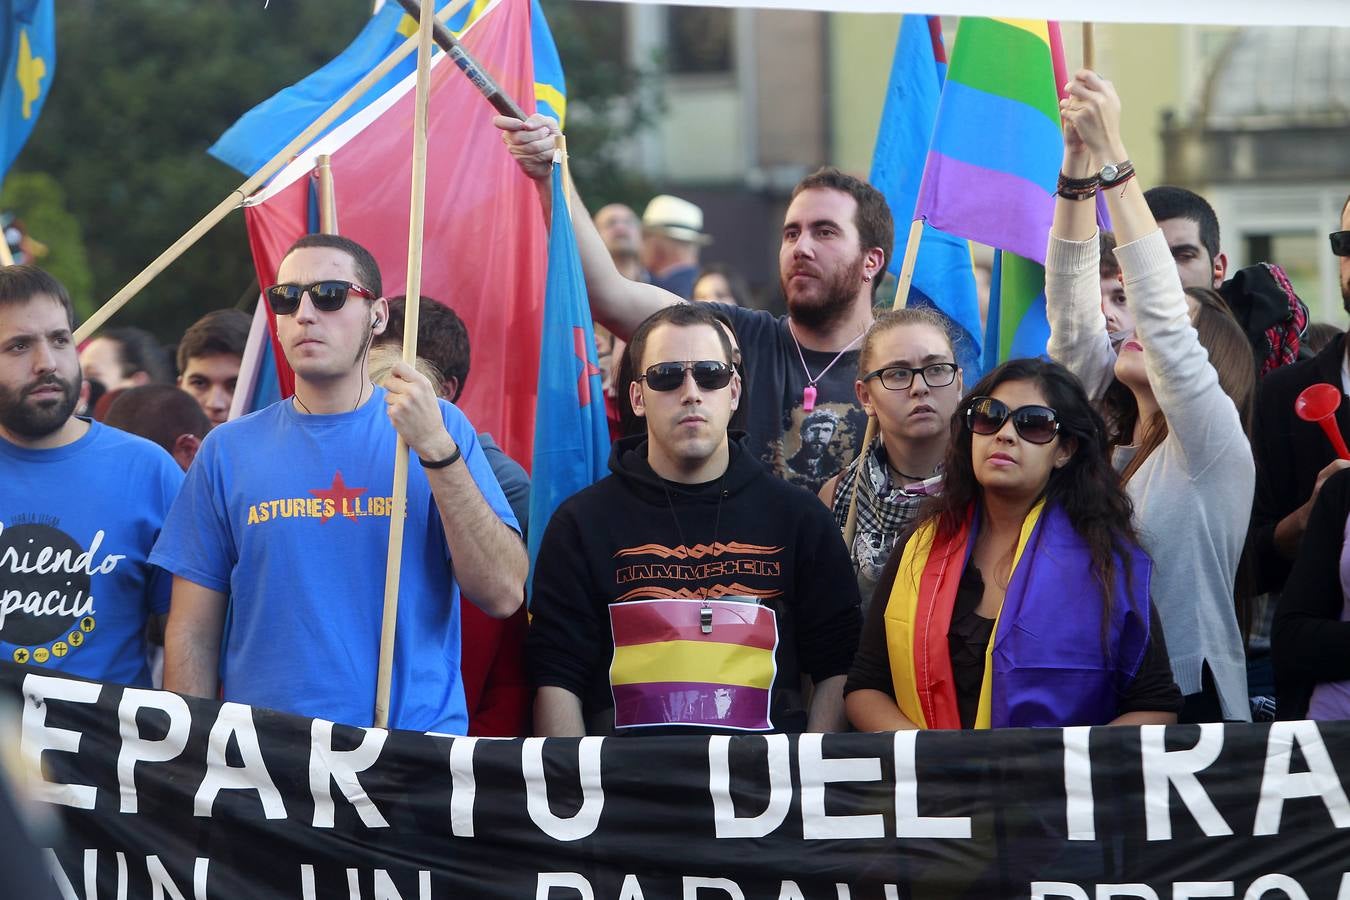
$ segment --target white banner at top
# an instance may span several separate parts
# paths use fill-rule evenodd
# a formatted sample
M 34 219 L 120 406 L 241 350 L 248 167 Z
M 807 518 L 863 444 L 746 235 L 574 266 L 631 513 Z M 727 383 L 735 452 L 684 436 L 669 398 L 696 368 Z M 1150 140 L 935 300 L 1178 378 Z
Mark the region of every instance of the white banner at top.
M 1215 24 L 1261 26 L 1327 26 L 1350 27 L 1350 0 L 1174 0 L 986 0 L 609 0 L 609 2 L 696 6 L 739 7 L 785 10 L 811 10 L 827 12 L 908 13 L 1035 18 L 1074 22 L 1081 21 L 1135 23 Z

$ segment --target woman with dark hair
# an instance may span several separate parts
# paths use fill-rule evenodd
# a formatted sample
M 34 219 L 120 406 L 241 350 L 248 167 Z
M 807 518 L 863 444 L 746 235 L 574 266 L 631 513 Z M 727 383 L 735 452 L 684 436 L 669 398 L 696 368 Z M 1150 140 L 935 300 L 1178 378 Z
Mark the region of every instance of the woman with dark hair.
M 968 728 L 1172 723 L 1180 705 L 1161 632 L 1149 601 L 1151 563 L 1134 538 L 1130 504 L 1107 461 L 1103 422 L 1076 379 L 1058 364 L 1026 359 L 1007 362 L 981 380 L 957 408 L 945 470 L 944 491 L 924 505 L 917 527 L 891 557 L 876 590 L 845 692 L 848 717 L 857 730 L 880 731 L 913 728 Z
M 1133 503 L 1140 541 L 1155 563 L 1152 595 L 1168 638 L 1174 677 L 1186 698 L 1180 721 L 1250 720 L 1244 643 L 1234 602 L 1239 564 L 1248 528 L 1255 483 L 1255 467 L 1246 431 L 1256 380 L 1256 364 L 1244 332 L 1217 294 L 1207 287 L 1183 287 L 1169 242 L 1154 218 L 1120 139 L 1120 102 L 1111 84 L 1090 71 L 1076 74 L 1060 107 L 1064 120 L 1064 161 L 1046 261 L 1047 314 L 1051 328 L 1049 354 L 1079 377 L 1093 398 L 1101 398 L 1113 385 L 1114 464 Z M 1118 245 L 1115 250 L 1135 331 L 1113 352 L 1100 305 L 1095 194 L 1104 191 Z M 1209 251 L 1177 245 L 1176 254 Z

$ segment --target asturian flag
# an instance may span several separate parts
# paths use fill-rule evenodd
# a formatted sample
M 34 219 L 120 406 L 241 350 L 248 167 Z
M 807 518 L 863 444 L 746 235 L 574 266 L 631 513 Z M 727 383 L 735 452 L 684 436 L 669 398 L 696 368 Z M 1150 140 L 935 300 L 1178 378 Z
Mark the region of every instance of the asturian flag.
M 0 0 L 0 91 L 0 182 L 29 137 L 48 95 L 56 64 L 54 6 L 53 0 Z

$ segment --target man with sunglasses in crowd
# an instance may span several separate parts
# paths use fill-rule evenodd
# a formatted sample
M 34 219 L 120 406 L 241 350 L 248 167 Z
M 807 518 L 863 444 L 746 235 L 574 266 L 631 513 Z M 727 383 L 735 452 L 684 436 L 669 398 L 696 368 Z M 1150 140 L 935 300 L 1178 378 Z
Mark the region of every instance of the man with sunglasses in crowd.
M 151 559 L 176 575 L 166 638 L 166 689 L 240 702 L 356 725 L 373 723 L 397 432 L 410 450 L 398 620 L 389 717 L 390 727 L 463 734 L 468 726 L 459 667 L 459 589 L 490 615 L 503 618 L 519 608 L 527 563 L 518 528 L 468 420 L 453 405 L 437 400 L 430 381 L 400 361 L 383 388 L 370 384 L 365 363 L 369 345 L 389 320 L 378 268 L 368 250 L 336 235 L 307 235 L 288 251 L 265 297 L 277 319 L 277 337 L 295 374 L 294 396 L 214 429 L 203 443 Z
M 742 397 L 742 383 L 731 367 L 731 345 L 707 304 L 680 304 L 660 309 L 636 328 L 629 347 L 638 376 L 626 386 L 635 412 L 646 421 L 646 433 L 616 441 L 610 460 L 611 475 L 564 501 L 548 524 L 535 565 L 527 659 L 536 688 L 534 726 L 539 735 L 834 731 L 843 727 L 842 688 L 859 636 L 858 596 L 847 551 L 828 511 L 809 494 L 772 476 L 739 444 L 728 439 L 727 423 Z M 803 700 L 803 675 L 815 682 L 809 705 Z
M 872 305 L 893 248 L 894 224 L 884 196 L 867 183 L 832 168 L 822 168 L 797 184 L 782 226 L 779 254 L 780 279 L 788 314 L 777 318 L 766 311 L 716 304 L 730 319 L 744 352 L 747 393 L 753 398 L 747 423 L 750 452 L 781 476 L 817 491 L 846 462 L 856 457 L 868 424 L 854 392 L 859 343 L 873 319 Z M 623 340 L 651 313 L 682 298 L 653 285 L 630 281 L 619 273 L 575 190 L 572 217 L 594 318 Z M 522 121 L 504 116 L 495 119 L 515 160 L 539 184 L 545 205 L 551 202 L 550 180 L 558 127 L 556 121 L 538 114 Z M 804 420 L 817 410 L 828 410 L 839 418 L 826 456 L 803 448 Z

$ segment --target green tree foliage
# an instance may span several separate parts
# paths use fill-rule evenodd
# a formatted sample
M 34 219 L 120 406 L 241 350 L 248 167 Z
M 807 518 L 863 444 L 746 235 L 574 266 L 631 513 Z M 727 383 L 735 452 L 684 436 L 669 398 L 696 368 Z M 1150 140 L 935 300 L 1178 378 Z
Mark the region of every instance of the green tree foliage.
M 31 261 L 49 271 L 62 282 L 70 293 L 82 320 L 93 311 L 92 277 L 79 221 L 69 208 L 63 187 L 49 174 L 36 172 L 22 172 L 9 175 L 0 194 L 0 209 L 13 213 L 22 221 L 29 236 L 47 246 L 49 252 L 43 258 Z
M 568 105 L 565 125 L 572 174 L 592 211 L 610 202 L 623 202 L 640 210 L 655 191 L 643 177 L 623 167 L 622 155 L 626 144 L 643 131 L 661 111 L 661 96 L 651 88 L 655 61 L 636 67 L 628 61 L 627 9 L 612 3 L 575 0 L 541 0 L 561 57 L 567 81 Z
M 14 172 L 47 173 L 64 189 L 66 205 L 84 229 L 92 283 L 76 294 L 91 297 L 96 305 L 106 300 L 244 180 L 242 176 L 205 154 L 208 146 L 247 109 L 326 62 L 353 39 L 370 14 L 370 0 L 274 0 L 269 4 L 231 0 L 64 0 L 57 4 L 57 66 L 51 95 Z M 149 328 L 165 341 L 174 341 L 191 322 L 210 309 L 232 306 L 252 296 L 253 271 L 241 212 L 235 212 L 164 273 L 112 321 Z M 53 247 L 53 256 L 67 251 L 29 222 L 34 234 Z
M 85 237 L 88 275 L 76 270 L 77 250 L 57 245 L 65 234 L 36 235 L 53 247 L 51 260 L 71 260 L 65 275 L 82 304 L 97 308 L 241 183 L 244 177 L 207 155 L 206 150 L 244 111 L 327 62 L 352 40 L 371 14 L 371 0 L 272 0 L 266 8 L 261 0 L 62 0 L 57 5 L 57 65 L 53 87 L 39 123 L 8 180 L 42 172 L 54 179 Z M 620 165 L 622 142 L 638 132 L 659 107 L 623 54 L 625 10 L 610 3 L 543 0 L 567 73 L 570 103 L 568 127 L 575 175 L 590 203 L 644 202 L 653 191 Z M 234 212 L 146 288 L 112 323 L 146 327 L 167 343 L 176 339 L 191 322 L 210 309 L 251 304 L 256 288 L 242 212 Z

